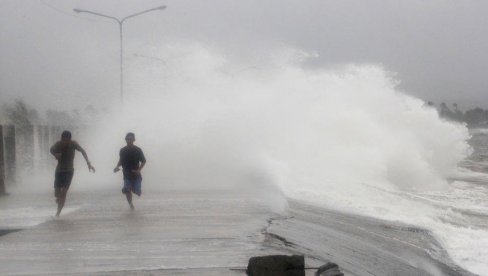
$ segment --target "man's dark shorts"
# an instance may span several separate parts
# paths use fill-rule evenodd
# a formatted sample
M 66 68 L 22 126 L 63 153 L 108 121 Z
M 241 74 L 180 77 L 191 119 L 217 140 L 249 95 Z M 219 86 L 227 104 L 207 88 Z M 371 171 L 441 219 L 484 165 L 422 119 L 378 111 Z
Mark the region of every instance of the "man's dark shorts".
M 73 177 L 74 171 L 62 171 L 60 172 L 56 172 L 55 175 L 54 187 L 55 189 L 55 195 L 57 196 L 61 188 L 65 188 L 67 191 L 69 188 Z

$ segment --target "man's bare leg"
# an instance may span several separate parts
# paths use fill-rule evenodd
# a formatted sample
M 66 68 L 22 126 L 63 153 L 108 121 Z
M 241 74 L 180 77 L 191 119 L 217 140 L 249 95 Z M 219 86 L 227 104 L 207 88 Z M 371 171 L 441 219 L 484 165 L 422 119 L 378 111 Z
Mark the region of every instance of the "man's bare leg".
M 126 195 L 127 200 L 130 206 L 131 210 L 134 210 L 135 209 L 132 203 L 132 193 L 130 190 L 125 193 Z
M 61 190 L 60 191 L 56 201 L 58 205 L 56 216 L 57 217 L 59 217 L 62 209 L 64 206 L 66 198 L 67 190 L 67 189 L 63 187 L 59 189 Z
M 55 194 L 54 192 L 55 200 L 56 204 L 60 203 L 59 202 L 60 188 L 55 188 Z

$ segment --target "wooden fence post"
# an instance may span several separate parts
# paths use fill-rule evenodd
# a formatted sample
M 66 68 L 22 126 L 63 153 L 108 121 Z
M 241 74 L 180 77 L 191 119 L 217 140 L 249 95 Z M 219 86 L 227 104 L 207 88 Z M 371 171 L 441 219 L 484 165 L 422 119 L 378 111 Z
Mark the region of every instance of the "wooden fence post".
M 5 183 L 5 167 L 4 154 L 3 135 L 3 125 L 0 125 L 0 195 L 6 194 Z

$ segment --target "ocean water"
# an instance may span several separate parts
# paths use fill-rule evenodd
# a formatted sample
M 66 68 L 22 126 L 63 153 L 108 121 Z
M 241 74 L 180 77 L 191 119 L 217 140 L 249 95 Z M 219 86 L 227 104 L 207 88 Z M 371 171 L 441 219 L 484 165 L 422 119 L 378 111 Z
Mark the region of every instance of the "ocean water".
M 330 209 L 349 212 L 407 224 L 430 231 L 434 237 L 447 252 L 452 260 L 463 268 L 480 275 L 488 275 L 488 177 L 487 156 L 488 130 L 482 129 L 472 129 L 469 141 L 474 150 L 471 156 L 460 163 L 460 167 L 447 180 L 447 184 L 444 188 L 435 190 L 400 190 L 392 188 L 382 188 L 365 184 L 349 194 L 349 196 L 342 191 L 329 190 L 324 193 L 317 193 L 304 189 L 298 189 L 292 193 L 293 197 L 305 202 Z M 367 195 L 367 200 L 358 194 Z

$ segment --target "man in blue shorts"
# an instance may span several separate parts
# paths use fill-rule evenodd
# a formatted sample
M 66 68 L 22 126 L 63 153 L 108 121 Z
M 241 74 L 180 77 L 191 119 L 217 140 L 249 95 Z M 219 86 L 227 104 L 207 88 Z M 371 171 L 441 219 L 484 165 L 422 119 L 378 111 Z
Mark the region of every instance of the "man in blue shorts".
M 66 130 L 61 133 L 61 140 L 55 143 L 50 149 L 51 154 L 57 159 L 58 163 L 56 167 L 54 184 L 57 209 L 56 217 L 59 217 L 61 211 L 64 206 L 68 189 L 69 189 L 74 173 L 74 168 L 73 163 L 76 150 L 81 152 L 87 163 L 88 168 L 90 172 L 95 172 L 95 168 L 91 164 L 85 151 L 76 141 L 71 140 L 71 133 Z
M 123 169 L 124 186 L 121 193 L 124 193 L 130 206 L 131 210 L 134 210 L 134 206 L 132 202 L 132 193 L 133 193 L 139 196 L 141 195 L 141 184 L 142 182 L 141 171 L 145 165 L 146 161 L 145 157 L 142 150 L 138 147 L 134 145 L 135 137 L 135 133 L 129 132 L 125 138 L 127 145 L 120 150 L 119 156 L 119 160 L 115 168 L 114 167 L 114 172 L 118 172 L 121 165 Z

